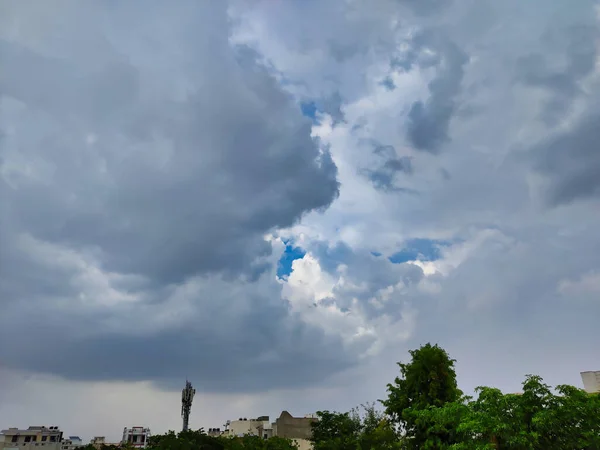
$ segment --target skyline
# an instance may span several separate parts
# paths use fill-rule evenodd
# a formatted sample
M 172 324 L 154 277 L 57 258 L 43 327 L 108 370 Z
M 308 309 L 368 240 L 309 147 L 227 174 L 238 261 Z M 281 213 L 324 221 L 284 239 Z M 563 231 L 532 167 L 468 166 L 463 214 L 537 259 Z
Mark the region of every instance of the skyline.
M 274 416 L 270 415 L 260 415 L 256 414 L 246 417 L 233 417 L 221 421 L 224 423 L 218 426 L 213 424 L 209 426 L 201 425 L 189 428 L 192 430 L 198 430 L 203 429 L 205 433 L 210 433 L 215 428 L 225 433 L 228 427 L 230 422 L 249 421 L 258 421 L 259 418 L 267 418 L 266 422 L 271 422 L 273 418 L 279 417 L 279 413 Z M 126 425 L 125 429 L 138 427 L 148 429 L 153 435 L 158 434 L 164 434 L 170 431 L 177 433 L 182 430 L 168 428 L 170 429 L 162 429 L 158 433 L 152 432 L 152 428 L 137 424 L 139 425 Z M 64 439 L 78 438 L 85 444 L 86 440 L 91 442 L 99 436 L 105 438 L 105 435 L 94 434 L 85 439 L 81 439 L 79 435 L 74 436 L 70 433 L 66 433 Z M 584 374 L 592 373 L 596 374 L 600 372 L 596 371 L 580 372 L 581 382 L 581 386 L 574 386 L 586 390 Z M 300 414 L 296 417 L 315 417 L 316 410 L 310 413 Z M 109 439 L 106 440 L 107 443 L 117 443 L 122 441 L 115 439 Z M 382 408 L 382 405 L 377 404 L 375 407 Z M 65 431 L 59 425 L 58 427 L 64 433 Z M 355 405 L 355 407 L 363 406 L 368 403 L 360 405 Z M 16 427 L 24 430 L 27 427 Z M 592 389 L 592 383 L 590 383 L 589 389 Z M 189 381 L 190 380 L 186 380 L 186 388 Z M 187 423 L 184 420 L 184 429 Z M 0 427 L 1 431 L 6 427 Z M 327 409 L 322 409 L 328 411 L 334 411 Z M 595 387 L 597 390 L 597 381 Z M 285 409 L 281 411 L 287 412 Z M 588 390 L 586 392 L 593 392 Z M 189 423 L 189 415 L 188 420 Z
M 526 373 L 541 375 L 546 383 L 581 386 L 580 372 L 597 370 L 597 319 L 600 315 L 600 166 L 598 117 L 600 17 L 597 1 L 453 0 L 329 0 L 236 0 L 212 2 L 146 0 L 125 2 L 0 0 L 0 259 L 0 425 L 56 424 L 78 436 L 105 435 L 139 423 L 156 433 L 181 427 L 181 379 L 191 379 L 196 389 L 190 427 L 220 427 L 216 417 L 247 417 L 287 410 L 296 416 L 322 409 L 343 410 L 381 398 L 411 349 L 430 341 L 444 347 L 456 361 L 459 387 L 468 393 L 481 384 L 516 393 Z

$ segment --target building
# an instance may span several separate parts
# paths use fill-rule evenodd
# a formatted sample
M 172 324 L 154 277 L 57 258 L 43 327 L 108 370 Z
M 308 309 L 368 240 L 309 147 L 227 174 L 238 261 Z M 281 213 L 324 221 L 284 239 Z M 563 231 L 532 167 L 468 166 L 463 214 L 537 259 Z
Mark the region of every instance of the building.
M 287 411 L 283 411 L 281 414 L 272 425 L 273 431 L 273 436 L 277 436 L 285 438 L 292 439 L 297 445 L 299 450 L 312 450 L 312 445 L 310 439 L 312 436 L 312 423 L 317 420 L 316 416 L 311 414 L 300 417 L 294 417 Z
M 209 428 L 207 434 L 208 436 L 215 437 L 221 436 L 222 434 L 221 428 Z
M 151 435 L 149 428 L 141 427 L 135 427 L 129 428 L 125 427 L 123 433 L 122 444 L 128 443 L 137 448 L 145 448 Z
M 85 445 L 79 436 L 69 436 L 68 439 L 64 439 L 62 442 L 62 447 L 61 445 L 62 450 L 72 450 Z
M 63 437 L 63 432 L 56 426 L 47 427 L 43 426 L 31 426 L 27 429 L 10 428 L 2 431 L 3 440 L 0 443 L 0 450 L 61 450 L 61 445 Z
M 260 434 L 259 428 L 270 427 L 269 416 L 260 416 L 254 419 L 240 418 L 238 420 L 228 421 L 224 430 L 223 435 L 232 437 L 234 436 L 255 435 L 259 436 Z
M 100 450 L 102 446 L 106 445 L 105 438 L 104 436 L 95 436 L 90 440 L 90 444 L 96 449 Z
M 581 375 L 585 391 L 589 393 L 593 393 L 600 392 L 600 371 L 586 371 L 581 373 Z
M 309 440 L 312 435 L 312 424 L 316 419 L 311 415 L 300 417 L 294 417 L 287 411 L 283 411 L 273 424 L 273 435 L 285 438 Z

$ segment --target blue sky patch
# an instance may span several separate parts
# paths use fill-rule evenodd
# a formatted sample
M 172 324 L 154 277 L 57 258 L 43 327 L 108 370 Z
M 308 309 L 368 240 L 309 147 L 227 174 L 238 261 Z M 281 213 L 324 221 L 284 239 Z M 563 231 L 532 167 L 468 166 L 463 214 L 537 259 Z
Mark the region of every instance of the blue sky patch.
M 391 255 L 388 259 L 393 263 L 398 264 L 416 260 L 425 261 L 434 261 L 440 259 L 441 255 L 440 247 L 448 246 L 450 243 L 446 241 L 442 241 L 425 239 L 412 239 L 407 241 L 406 242 L 404 248 L 398 252 Z
M 301 102 L 300 104 L 301 110 L 303 115 L 309 118 L 313 121 L 314 124 L 318 124 L 319 122 L 317 118 L 317 111 L 318 111 L 316 103 L 311 101 L 312 102 Z
M 286 244 L 285 250 L 278 262 L 277 269 L 277 277 L 282 278 L 286 277 L 290 275 L 292 271 L 292 264 L 294 260 L 300 259 L 304 257 L 306 253 L 303 249 L 299 247 L 295 247 L 287 242 Z

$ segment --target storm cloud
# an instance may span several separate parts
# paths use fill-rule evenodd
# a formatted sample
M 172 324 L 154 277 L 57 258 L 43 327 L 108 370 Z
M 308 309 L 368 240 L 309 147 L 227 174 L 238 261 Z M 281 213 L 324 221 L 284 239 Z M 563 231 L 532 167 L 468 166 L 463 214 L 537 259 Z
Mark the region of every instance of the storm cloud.
M 106 3 L 57 1 L 55 10 L 42 23 L 53 31 L 42 39 L 34 26 L 35 3 L 4 4 L 3 28 L 16 27 L 21 31 L 0 41 L 1 76 L 2 231 L 0 296 L 4 306 L 2 342 L 8 342 L 15 319 L 28 309 L 31 322 L 39 325 L 40 332 L 23 339 L 15 346 L 2 345 L 0 356 L 6 365 L 82 378 L 139 379 L 168 377 L 163 368 L 192 367 L 186 355 L 202 356 L 216 372 L 203 378 L 225 380 L 220 373 L 240 374 L 245 364 L 235 350 L 236 367 L 225 367 L 214 360 L 223 350 L 209 330 L 182 327 L 143 337 L 126 337 L 127 326 L 79 339 L 82 329 L 96 329 L 105 318 L 117 314 L 105 309 L 94 317 L 81 310 L 83 297 L 97 295 L 98 304 L 109 303 L 105 291 L 89 292 L 94 282 L 81 273 L 92 268 L 118 296 L 134 298 L 140 304 L 121 313 L 147 321 L 149 305 L 166 303 L 176 286 L 196 277 L 209 276 L 256 280 L 273 265 L 264 260 L 273 251 L 264 236 L 273 229 L 292 226 L 308 211 L 326 208 L 337 195 L 336 167 L 326 149 L 310 136 L 311 124 L 248 48 L 230 46 L 225 5 L 184 2 L 174 9 L 158 2 Z M 277 331 L 285 323 L 287 310 L 283 303 L 270 312 L 248 313 L 241 328 L 266 334 L 243 359 L 251 362 L 270 341 L 279 355 Z M 45 334 L 56 337 L 56 346 L 82 362 L 75 369 L 57 355 L 49 359 L 35 349 Z M 203 302 L 220 303 L 247 299 L 231 299 L 223 292 L 214 292 Z M 249 302 L 255 308 L 267 305 L 256 293 Z M 156 365 L 151 357 L 162 359 L 170 355 L 167 365 Z M 133 351 L 136 369 L 127 366 Z M 294 328 L 303 335 L 301 323 Z
M 193 427 L 221 426 L 226 419 L 288 410 L 297 415 L 321 409 L 342 410 L 385 396 L 385 385 L 397 375 L 396 361 L 406 361 L 409 348 L 436 341 L 457 360 L 459 386 L 467 393 L 481 384 L 516 392 L 526 372 L 539 374 L 550 384 L 580 384 L 579 371 L 596 369 L 600 282 L 598 118 L 598 19 L 596 2 L 547 0 L 382 1 L 296 1 L 161 2 L 157 1 L 107 2 L 57 1 L 0 2 L 0 392 L 0 420 L 46 422 L 50 416 L 79 434 L 110 434 L 135 417 L 158 433 L 179 424 L 178 388 L 187 376 L 198 389 L 199 406 L 192 415 Z

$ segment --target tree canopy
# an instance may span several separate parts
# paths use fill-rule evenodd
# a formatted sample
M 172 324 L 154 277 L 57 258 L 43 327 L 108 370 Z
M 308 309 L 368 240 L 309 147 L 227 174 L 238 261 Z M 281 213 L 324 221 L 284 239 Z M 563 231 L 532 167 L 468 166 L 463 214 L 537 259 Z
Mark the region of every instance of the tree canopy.
M 196 431 L 190 430 L 176 434 L 175 432 L 171 431 L 163 435 L 156 435 L 151 437 L 148 448 L 150 450 L 297 450 L 296 444 L 291 440 L 278 437 L 272 437 L 268 439 L 264 439 L 258 436 L 249 435 L 241 437 L 225 437 L 221 436 L 217 437 L 207 435 L 203 429 Z
M 437 442 L 440 446 L 452 443 L 454 435 L 454 428 L 452 423 L 447 423 L 448 427 L 441 427 L 440 423 L 434 424 L 428 423 L 426 416 L 419 416 L 418 412 L 433 407 L 442 407 L 447 403 L 457 401 L 462 394 L 457 385 L 454 363 L 445 350 L 437 346 L 429 343 L 417 349 L 409 352 L 412 358 L 411 362 L 405 363 L 399 362 L 400 376 L 396 377 L 393 384 L 388 384 L 388 398 L 382 401 L 386 412 L 390 417 L 407 435 L 406 445 L 411 448 L 423 448 L 426 442 Z

